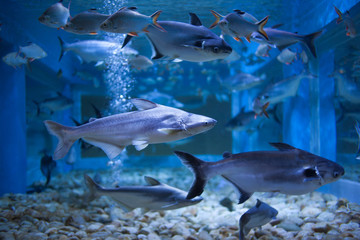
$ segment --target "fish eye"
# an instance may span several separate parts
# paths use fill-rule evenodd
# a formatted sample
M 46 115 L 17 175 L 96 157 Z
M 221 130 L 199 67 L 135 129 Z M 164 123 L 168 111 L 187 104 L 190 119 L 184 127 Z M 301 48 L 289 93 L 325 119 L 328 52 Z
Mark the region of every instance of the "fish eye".
M 334 171 L 333 173 L 333 177 L 336 178 L 340 176 L 340 173 L 338 171 Z
M 103 27 L 107 27 L 107 23 L 103 23 L 102 25 Z
M 214 53 L 218 53 L 219 52 L 219 48 L 218 47 L 214 47 L 213 50 Z

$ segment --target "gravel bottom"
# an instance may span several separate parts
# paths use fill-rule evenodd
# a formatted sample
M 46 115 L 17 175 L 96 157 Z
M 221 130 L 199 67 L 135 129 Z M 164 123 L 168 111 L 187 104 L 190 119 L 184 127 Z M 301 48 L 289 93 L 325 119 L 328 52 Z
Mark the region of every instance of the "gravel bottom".
M 56 240 L 69 239 L 107 239 L 146 239 L 153 240 L 164 239 L 183 240 L 238 239 L 239 231 L 239 217 L 255 204 L 257 198 L 270 205 L 279 211 L 276 219 L 260 228 L 252 229 L 246 238 L 266 240 L 286 239 L 313 240 L 313 239 L 338 240 L 360 239 L 360 206 L 345 199 L 339 199 L 332 195 L 315 192 L 299 196 L 275 195 L 256 193 L 246 202 L 240 205 L 236 204 L 237 200 L 232 187 L 219 177 L 212 179 L 207 185 L 203 194 L 204 200 L 197 205 L 175 210 L 156 212 L 145 212 L 139 208 L 129 212 L 125 212 L 112 200 L 106 197 L 100 197 L 90 202 L 86 201 L 87 191 L 83 179 L 83 173 L 101 176 L 101 185 L 105 186 L 126 185 L 145 185 L 144 175 L 151 176 L 164 183 L 186 190 L 191 186 L 192 176 L 190 172 L 185 169 L 163 169 L 124 169 L 119 175 L 119 181 L 111 181 L 112 177 L 109 172 L 74 171 L 70 173 L 56 176 L 52 181 L 49 188 L 40 193 L 28 194 L 8 194 L 0 198 L 0 239 L 52 239 Z M 233 202 L 234 211 L 230 211 L 218 203 L 225 197 L 229 197 Z

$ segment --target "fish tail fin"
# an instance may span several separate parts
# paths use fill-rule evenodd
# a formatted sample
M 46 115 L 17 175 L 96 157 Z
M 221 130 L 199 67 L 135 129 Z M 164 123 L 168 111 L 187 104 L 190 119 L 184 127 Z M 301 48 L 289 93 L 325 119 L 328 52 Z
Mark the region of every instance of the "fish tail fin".
M 204 188 L 208 179 L 206 172 L 207 162 L 203 161 L 188 153 L 183 152 L 179 151 L 174 151 L 177 157 L 181 160 L 183 164 L 189 168 L 194 173 L 195 177 L 195 179 L 190 189 L 186 198 L 191 199 L 197 196 L 200 196 L 204 190 Z
M 305 35 L 303 39 L 305 44 L 315 58 L 317 57 L 316 52 L 315 46 L 314 44 L 314 40 L 322 34 L 323 30 L 321 30 L 311 34 Z
M 262 107 L 261 112 L 256 114 L 255 115 L 255 119 L 259 116 L 263 115 L 264 114 L 268 119 L 269 117 L 269 116 L 266 110 L 268 107 L 270 103 L 271 102 L 266 102 Z
M 63 40 L 58 36 L 58 37 L 60 44 L 61 51 L 60 54 L 58 62 L 59 61 L 60 62 L 63 56 L 65 51 L 64 48 L 64 44 L 65 44 Z
M 122 45 L 121 49 L 125 47 L 132 38 L 134 36 L 132 36 L 128 34 L 127 34 Z
M 163 32 L 167 32 L 166 31 L 162 26 L 157 23 L 157 20 L 159 16 L 162 12 L 160 9 L 159 11 L 157 11 L 153 14 L 150 16 L 152 20 L 152 24 L 161 31 Z
M 218 23 L 220 20 L 222 16 L 218 13 L 212 10 L 210 10 L 212 14 L 213 14 L 216 19 L 215 22 L 208 28 L 210 29 L 214 28 Z
M 341 23 L 343 20 L 342 14 L 343 15 L 339 9 L 334 5 L 335 10 L 339 17 L 338 18 L 336 21 L 337 24 Z
M 96 198 L 97 194 L 98 191 L 104 189 L 96 183 L 91 177 L 86 174 L 84 174 L 84 177 L 85 183 L 89 189 L 90 193 L 88 200 L 91 201 Z
M 54 153 L 53 158 L 55 160 L 57 160 L 63 158 L 68 152 L 73 144 L 77 139 L 78 138 L 71 138 L 71 134 L 68 133 L 71 131 L 72 127 L 68 127 L 55 122 L 50 120 L 45 120 L 44 123 L 49 133 L 57 137 L 59 141 Z
M 269 40 L 267 33 L 265 32 L 263 28 L 264 28 L 265 25 L 268 21 L 269 16 L 267 16 L 261 20 L 255 24 L 258 25 L 258 29 L 257 32 L 261 34 L 266 40 Z

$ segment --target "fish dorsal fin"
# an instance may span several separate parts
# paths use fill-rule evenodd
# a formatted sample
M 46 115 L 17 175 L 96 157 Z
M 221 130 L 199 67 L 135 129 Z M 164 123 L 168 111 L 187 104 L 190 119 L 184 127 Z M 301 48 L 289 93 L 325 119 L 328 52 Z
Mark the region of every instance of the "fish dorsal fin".
M 279 24 L 277 24 L 270 27 L 273 29 L 275 29 L 280 27 L 284 25 L 281 23 Z
M 97 118 L 95 118 L 91 117 L 89 120 L 89 122 L 92 122 L 97 120 Z
M 230 152 L 226 151 L 223 153 L 223 158 L 225 159 L 226 158 L 230 158 L 232 155 Z
M 161 183 L 157 180 L 153 178 L 148 176 L 144 176 L 145 181 L 150 185 L 153 186 L 161 185 Z
M 131 7 L 128 7 L 127 9 L 135 11 L 136 9 L 137 11 L 137 7 L 133 7 L 135 6 Z
M 280 151 L 288 151 L 295 150 L 296 148 L 288 144 L 284 143 L 270 143 L 270 145 L 276 148 Z
M 118 10 L 119 11 L 121 11 L 127 9 L 127 7 L 123 7 Z
M 257 198 L 256 208 L 259 208 L 262 202 L 258 199 Z
M 241 15 L 245 14 L 245 12 L 237 9 L 234 9 L 233 11 L 238 14 Z
M 200 20 L 197 15 L 193 13 L 189 13 L 190 17 L 190 24 L 193 25 L 198 26 L 202 26 L 202 24 Z
M 145 99 L 135 98 L 136 99 L 131 99 L 131 103 L 134 105 L 135 105 L 136 108 L 140 110 L 146 110 L 154 108 L 158 106 L 157 104 L 151 101 Z
M 90 8 L 92 9 L 88 9 L 88 12 L 97 12 L 97 9 L 95 8 Z

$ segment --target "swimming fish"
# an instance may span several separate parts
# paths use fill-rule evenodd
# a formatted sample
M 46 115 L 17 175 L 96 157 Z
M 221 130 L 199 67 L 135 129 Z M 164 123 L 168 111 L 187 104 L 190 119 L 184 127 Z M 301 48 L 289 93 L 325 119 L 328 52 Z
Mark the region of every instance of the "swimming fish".
M 229 197 L 227 197 L 223 198 L 219 203 L 221 203 L 219 204 L 225 207 L 231 212 L 234 210 L 233 207 L 233 203 L 230 199 Z
M 341 99 L 354 104 L 359 104 L 360 102 L 360 90 L 354 79 L 352 79 L 346 76 L 345 72 L 344 72 L 340 70 L 335 70 L 330 76 L 335 78 L 336 82 L 337 92 L 337 94 Z
M 30 43 L 29 45 L 21 47 L 23 46 L 20 46 L 19 49 L 19 53 L 20 53 L 24 54 L 25 58 L 27 58 L 31 61 L 36 60 L 34 59 L 39 59 L 43 58 L 47 56 L 47 54 L 41 47 L 34 43 Z
M 73 51 L 75 53 L 79 56 L 81 61 L 90 62 L 97 62 L 105 60 L 111 56 L 119 53 L 121 48 L 119 44 L 111 42 L 98 40 L 88 40 L 80 41 L 72 43 L 65 43 L 59 36 L 58 38 L 60 42 L 61 51 L 59 59 L 59 62 L 63 56 L 65 52 L 69 51 Z
M 218 59 L 223 59 L 230 55 L 232 48 L 222 39 L 207 28 L 202 25 L 197 15 L 193 13 L 189 13 L 190 17 L 190 24 L 172 21 L 161 21 L 157 22 L 167 31 L 165 32 L 160 31 L 152 26 L 148 26 L 146 35 L 152 46 L 153 52 L 152 59 L 161 59 L 167 57 L 173 60 L 178 59 L 193 62 L 201 62 L 210 61 Z M 128 35 L 125 40 L 123 46 L 132 38 Z
M 55 160 L 62 158 L 66 155 L 70 148 L 76 140 L 80 138 L 89 143 L 102 149 L 110 159 L 113 159 L 122 152 L 125 147 L 129 145 L 134 145 L 138 152 L 148 146 L 148 144 L 169 142 L 185 138 L 210 130 L 216 124 L 216 120 L 204 116 L 186 112 L 175 108 L 165 106 L 143 99 L 132 99 L 131 101 L 139 110 L 137 111 L 122 113 L 98 119 L 91 119 L 89 123 L 76 127 L 70 127 L 48 120 L 44 121 L 46 127 L 50 134 L 54 135 L 58 138 L 59 142 L 53 156 Z
M 278 212 L 278 211 L 269 205 L 257 199 L 257 202 L 255 206 L 251 208 L 242 215 L 239 220 L 239 230 L 240 228 L 239 236 L 239 240 L 245 240 L 245 236 L 249 233 L 252 228 L 256 227 L 260 227 L 264 225 L 269 222 L 277 216 Z
M 90 35 L 96 35 L 100 29 L 100 25 L 111 15 L 102 14 L 98 13 L 95 9 L 91 9 L 86 11 L 85 11 L 78 14 L 71 18 L 63 27 L 65 31 L 77 34 Z
M 188 153 L 177 151 L 175 153 L 185 166 L 191 169 L 195 176 L 195 180 L 187 196 L 188 199 L 201 195 L 208 180 L 217 175 L 220 175 L 234 185 L 239 195 L 239 204 L 244 202 L 250 198 L 254 192 L 276 192 L 293 195 L 299 195 L 311 192 L 324 185 L 338 180 L 345 172 L 343 167 L 336 163 L 329 160 L 294 147 L 284 143 L 269 143 L 280 151 L 257 151 L 240 153 L 238 154 L 224 153 L 222 160 L 215 162 L 205 162 Z
M 159 90 L 155 88 L 153 91 L 142 94 L 139 95 L 139 98 L 147 99 L 156 103 L 172 107 L 179 108 L 183 108 L 184 106 L 185 105 L 181 102 L 177 100 L 171 95 L 161 92 L 157 91 Z
M 141 55 L 136 55 L 128 58 L 128 63 L 131 67 L 136 69 L 139 70 L 145 70 L 150 67 L 154 65 L 154 63 L 149 59 L 145 56 Z
M 336 22 L 338 24 L 342 22 L 344 22 L 346 29 L 346 35 L 352 37 L 352 38 L 356 37 L 357 32 L 356 31 L 356 27 L 350 15 L 349 11 L 346 11 L 344 15 L 336 6 L 334 6 L 335 10 L 339 17 L 338 18 Z
M 59 28 L 64 26 L 67 22 L 68 19 L 70 15 L 69 11 L 70 5 L 70 0 L 68 8 L 64 7 L 62 3 L 64 1 L 62 0 L 58 0 L 60 1 L 52 5 L 44 11 L 44 12 L 38 19 L 41 23 L 49 27 L 56 28 L 60 29 Z
M 284 99 L 288 97 L 292 97 L 296 95 L 301 79 L 307 78 L 312 79 L 316 77 L 312 74 L 304 71 L 302 73 L 295 75 L 277 82 L 271 83 L 264 88 L 257 96 L 254 100 L 252 106 L 253 104 L 253 111 L 258 114 L 262 112 L 263 108 L 266 103 L 273 105 L 280 102 Z
M 252 88 L 261 84 L 265 81 L 265 76 L 258 77 L 247 73 L 241 72 L 233 76 L 230 76 L 226 78 L 220 78 L 220 81 L 221 85 L 225 87 L 232 92 L 241 91 Z
M 193 205 L 199 203 L 204 198 L 198 197 L 191 199 L 186 198 L 187 193 L 181 190 L 162 183 L 155 179 L 147 176 L 144 177 L 145 181 L 150 185 L 146 186 L 133 186 L 113 188 L 106 188 L 102 187 L 93 181 L 88 175 L 84 175 L 86 184 L 90 190 L 91 197 L 102 196 L 104 195 L 109 197 L 118 202 L 124 211 L 130 211 L 136 208 L 142 208 L 146 210 L 151 210 L 155 211 L 176 209 Z
M 269 53 L 270 47 L 266 44 L 259 44 L 259 45 L 255 53 L 256 56 L 261 57 L 269 57 Z
M 147 32 L 147 28 L 150 24 L 161 31 L 165 31 L 162 26 L 158 24 L 157 20 L 159 16 L 162 11 L 157 11 L 150 16 L 143 15 L 136 11 L 138 9 L 135 7 L 122 7 L 122 8 L 105 20 L 100 26 L 103 31 L 117 33 L 123 33 L 128 34 L 131 36 L 137 36 L 141 32 Z
M 42 173 L 46 178 L 45 188 L 48 185 L 51 179 L 51 176 L 52 172 L 56 166 L 57 165 L 56 163 L 51 156 L 47 155 L 44 151 L 44 156 L 41 158 L 40 167 Z
M 264 25 L 268 22 L 268 16 L 261 20 L 255 23 L 252 21 L 257 19 L 253 18 L 251 22 L 245 17 L 250 15 L 245 12 L 238 10 L 234 10 L 234 13 L 230 13 L 225 16 L 223 16 L 216 12 L 211 9 L 212 14 L 215 16 L 216 20 L 209 28 L 211 29 L 218 24 L 223 33 L 232 36 L 235 40 L 240 41 L 240 37 L 245 37 L 248 42 L 250 42 L 251 35 L 253 32 L 257 32 L 261 35 L 268 40 L 267 33 L 263 29 Z
M 15 68 L 20 67 L 24 64 L 25 64 L 29 61 L 26 58 L 19 55 L 18 52 L 11 52 L 4 56 L 2 59 L 6 64 Z
M 278 61 L 287 65 L 289 65 L 294 62 L 297 58 L 297 53 L 290 50 L 291 49 L 285 48 L 287 49 L 282 50 L 280 54 L 277 57 L 277 59 Z
M 356 119 L 355 127 L 356 133 L 357 131 L 358 139 L 358 150 L 356 154 L 356 159 L 359 160 L 360 160 L 360 126 L 358 121 Z
M 253 40 L 261 44 L 266 44 L 272 47 L 276 47 L 281 51 L 286 48 L 298 42 L 302 43 L 311 52 L 314 57 L 316 57 L 316 50 L 314 44 L 314 40 L 322 34 L 322 30 L 316 32 L 311 34 L 306 35 L 302 35 L 281 30 L 275 28 L 276 26 L 272 28 L 264 28 L 264 30 L 268 36 L 268 40 L 264 38 L 260 33 L 254 32 L 251 36 Z
M 253 111 L 249 111 L 245 112 L 244 107 L 243 107 L 239 113 L 228 121 L 225 126 L 226 130 L 233 131 L 246 131 L 249 133 L 254 132 L 260 125 L 263 119 L 264 118 L 260 118 L 256 117 L 257 114 Z
M 37 108 L 37 116 L 39 116 L 43 108 L 49 109 L 51 111 L 51 115 L 53 112 L 65 110 L 71 107 L 72 107 L 73 103 L 74 103 L 72 99 L 69 98 L 62 95 L 61 93 L 57 92 L 57 95 L 59 96 L 44 99 L 44 100 L 40 101 L 42 102 L 32 101 L 36 104 Z

